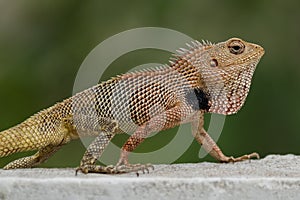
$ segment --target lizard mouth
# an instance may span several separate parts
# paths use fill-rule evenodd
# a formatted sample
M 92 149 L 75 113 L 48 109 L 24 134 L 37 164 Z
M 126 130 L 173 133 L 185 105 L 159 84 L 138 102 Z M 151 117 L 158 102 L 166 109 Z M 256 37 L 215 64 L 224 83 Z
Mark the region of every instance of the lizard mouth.
M 249 46 L 252 46 L 251 50 L 246 54 L 245 55 L 245 61 L 247 61 L 255 59 L 257 60 L 258 58 L 258 60 L 263 56 L 265 52 L 264 48 L 259 45 L 251 43 L 250 44 Z
M 246 54 L 245 55 L 242 59 L 240 59 L 236 60 L 236 62 L 228 64 L 227 66 L 234 65 L 240 65 L 242 64 L 251 62 L 256 61 L 258 63 L 260 59 L 261 59 L 265 52 L 265 51 L 261 46 L 257 45 L 254 46 L 256 46 L 255 48 L 255 52 L 252 51 Z

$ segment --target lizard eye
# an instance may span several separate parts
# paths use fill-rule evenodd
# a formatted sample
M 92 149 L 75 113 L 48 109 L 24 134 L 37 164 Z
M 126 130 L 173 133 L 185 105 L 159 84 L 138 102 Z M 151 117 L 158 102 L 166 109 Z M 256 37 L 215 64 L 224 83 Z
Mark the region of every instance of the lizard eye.
M 244 52 L 245 46 L 241 41 L 237 40 L 235 40 L 231 41 L 228 45 L 228 46 L 230 53 L 235 54 L 235 55 L 240 54 Z

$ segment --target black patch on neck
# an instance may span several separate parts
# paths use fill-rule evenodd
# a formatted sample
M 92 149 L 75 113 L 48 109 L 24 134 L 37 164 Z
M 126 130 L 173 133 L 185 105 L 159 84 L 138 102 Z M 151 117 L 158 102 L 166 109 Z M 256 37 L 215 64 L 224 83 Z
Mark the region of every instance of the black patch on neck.
M 210 103 L 209 102 L 210 98 L 209 94 L 205 93 L 202 89 L 198 88 L 190 88 L 186 93 L 185 97 L 188 104 L 189 105 L 195 110 L 203 110 L 208 111 L 210 107 Z

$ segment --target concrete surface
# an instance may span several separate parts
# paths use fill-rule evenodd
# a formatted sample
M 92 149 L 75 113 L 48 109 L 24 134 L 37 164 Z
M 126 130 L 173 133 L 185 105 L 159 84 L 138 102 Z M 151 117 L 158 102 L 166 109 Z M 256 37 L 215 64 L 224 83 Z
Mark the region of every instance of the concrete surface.
M 272 199 L 300 199 L 300 156 L 290 155 L 270 155 L 263 159 L 230 164 L 209 163 L 205 162 L 193 164 L 155 165 L 155 170 L 147 174 L 142 174 L 138 178 L 134 173 L 121 175 L 83 174 L 75 175 L 74 169 L 45 169 L 39 168 L 31 169 L 9 170 L 11 171 L 0 170 L 0 200 L 7 199 L 106 199 L 120 199 L 125 200 L 144 199 L 142 200 L 153 199 L 225 199 L 261 199 L 265 200 Z

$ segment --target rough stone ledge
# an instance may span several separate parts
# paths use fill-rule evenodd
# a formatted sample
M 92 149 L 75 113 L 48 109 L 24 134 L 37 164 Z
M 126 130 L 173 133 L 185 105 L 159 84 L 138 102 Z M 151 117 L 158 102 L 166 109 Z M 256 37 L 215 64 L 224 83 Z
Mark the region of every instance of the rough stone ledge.
M 222 164 L 205 162 L 193 164 L 156 165 L 155 170 L 147 174 L 141 174 L 139 178 L 133 173 L 129 174 L 115 175 L 90 174 L 86 175 L 82 174 L 75 176 L 74 169 L 45 169 L 39 168 L 31 169 L 9 170 L 0 170 L 0 200 L 5 199 L 111 199 L 131 199 L 129 200 L 140 199 L 220 199 L 300 199 L 300 156 L 290 155 L 270 155 L 263 159 L 248 161 L 237 163 Z

